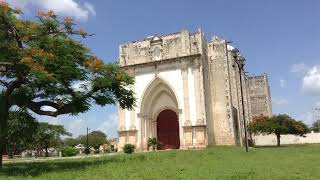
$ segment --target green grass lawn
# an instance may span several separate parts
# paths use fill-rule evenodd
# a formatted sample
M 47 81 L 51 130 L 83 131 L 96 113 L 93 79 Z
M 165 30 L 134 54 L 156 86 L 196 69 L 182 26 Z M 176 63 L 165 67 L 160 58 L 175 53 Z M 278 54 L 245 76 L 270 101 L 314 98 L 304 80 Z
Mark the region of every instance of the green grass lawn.
M 320 145 L 302 145 L 304 146 L 270 147 L 258 148 L 250 149 L 250 153 L 245 153 L 244 148 L 236 147 L 211 147 L 204 150 L 174 151 L 161 152 L 139 153 L 131 155 L 125 155 L 105 156 L 97 158 L 92 158 L 59 160 L 31 163 L 21 163 L 5 164 L 3 169 L 0 173 L 0 179 L 17 179 L 70 180 L 82 179 L 87 180 L 116 179 L 259 179 L 305 179 L 320 179 Z

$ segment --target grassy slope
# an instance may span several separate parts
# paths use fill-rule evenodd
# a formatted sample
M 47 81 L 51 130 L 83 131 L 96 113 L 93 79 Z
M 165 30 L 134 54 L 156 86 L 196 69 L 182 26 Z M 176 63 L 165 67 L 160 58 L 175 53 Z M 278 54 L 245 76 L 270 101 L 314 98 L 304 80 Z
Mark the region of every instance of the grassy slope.
M 145 153 L 130 155 L 109 156 L 105 157 L 91 159 L 61 160 L 33 163 L 25 163 L 7 164 L 0 174 L 0 179 L 43 179 L 47 180 L 74 179 L 98 180 L 103 179 L 269 179 L 320 179 L 320 145 L 306 145 L 304 146 L 294 146 L 275 148 L 271 147 L 267 148 L 259 148 L 251 149 L 249 153 L 244 152 L 244 148 L 234 147 L 212 147 L 205 150 L 195 151 L 176 151 L 149 153 Z

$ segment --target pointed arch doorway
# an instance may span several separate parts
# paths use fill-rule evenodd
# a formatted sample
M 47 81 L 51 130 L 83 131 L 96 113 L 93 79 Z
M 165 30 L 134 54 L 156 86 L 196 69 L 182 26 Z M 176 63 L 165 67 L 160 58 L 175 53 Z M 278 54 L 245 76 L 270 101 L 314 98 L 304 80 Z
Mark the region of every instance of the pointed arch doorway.
M 157 77 L 151 82 L 143 93 L 140 107 L 140 111 L 139 115 L 140 119 L 140 126 L 139 126 L 141 149 L 146 150 L 148 147 L 147 143 L 149 138 L 155 137 L 162 145 L 158 149 L 176 149 L 180 148 L 181 141 L 181 119 L 179 119 L 179 107 L 176 94 L 173 90 L 169 83 L 159 77 Z
M 161 111 L 158 116 L 157 119 L 157 137 L 159 144 L 160 144 L 159 149 L 179 149 L 180 145 L 179 130 L 179 123 L 177 113 L 169 109 L 164 109 L 166 110 Z

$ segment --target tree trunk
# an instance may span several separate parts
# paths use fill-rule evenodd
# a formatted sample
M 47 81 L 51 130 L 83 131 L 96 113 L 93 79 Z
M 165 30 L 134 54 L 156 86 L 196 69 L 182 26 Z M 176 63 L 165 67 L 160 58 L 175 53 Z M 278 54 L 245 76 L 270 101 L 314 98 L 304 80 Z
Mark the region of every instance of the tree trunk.
M 7 128 L 8 122 L 8 117 L 9 107 L 8 98 L 4 96 L 6 95 L 0 93 L 0 169 L 2 169 L 2 158 L 5 145 L 6 141 Z
M 2 169 L 2 157 L 3 153 L 4 145 L 1 141 L 0 143 L 0 157 L 1 155 L 0 160 L 0 169 Z
M 7 125 L 8 111 L 6 112 L 5 113 L 1 107 L 0 114 L 0 127 L 1 125 L 0 130 L 0 170 L 2 167 L 2 158 L 5 146 L 6 140 Z
M 49 147 L 45 147 L 45 157 L 49 157 L 48 148 Z
M 281 138 L 280 134 L 276 134 L 277 138 L 277 146 L 280 147 L 280 138 Z
M 7 150 L 8 148 L 7 152 L 10 159 L 13 159 L 14 155 L 14 151 L 12 143 L 9 143 L 8 141 L 7 146 Z

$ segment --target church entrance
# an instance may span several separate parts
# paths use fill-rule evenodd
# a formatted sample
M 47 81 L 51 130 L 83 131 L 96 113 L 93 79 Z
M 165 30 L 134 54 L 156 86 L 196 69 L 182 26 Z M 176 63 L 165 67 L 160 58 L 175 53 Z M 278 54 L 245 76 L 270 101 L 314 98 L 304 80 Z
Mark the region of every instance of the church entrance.
M 179 123 L 177 113 L 169 109 L 165 110 L 161 111 L 157 118 L 157 138 L 160 145 L 159 149 L 179 149 L 180 145 L 179 130 Z

